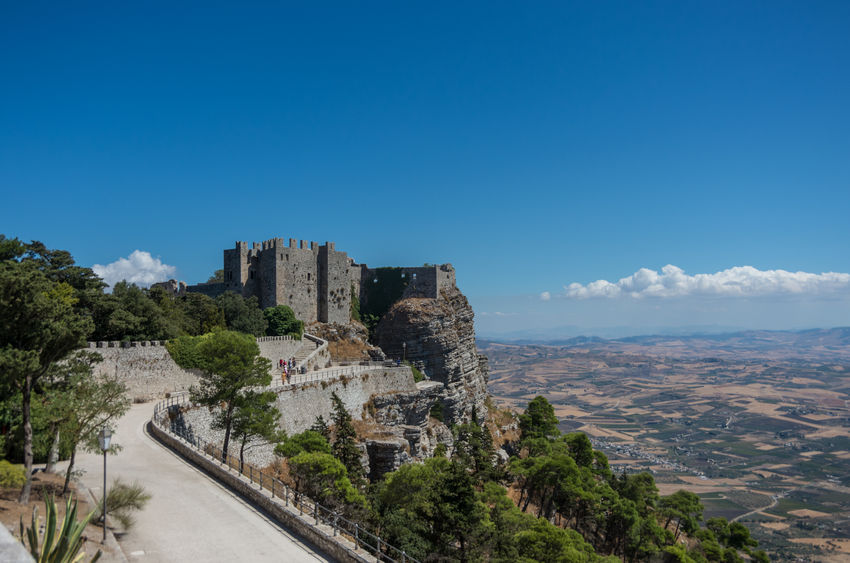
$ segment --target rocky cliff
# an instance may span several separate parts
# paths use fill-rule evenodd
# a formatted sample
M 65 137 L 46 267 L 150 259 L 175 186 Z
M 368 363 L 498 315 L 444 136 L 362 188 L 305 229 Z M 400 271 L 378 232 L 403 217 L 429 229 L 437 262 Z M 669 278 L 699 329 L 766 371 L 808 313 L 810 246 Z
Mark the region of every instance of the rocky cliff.
M 474 314 L 465 296 L 455 287 L 442 289 L 438 298 L 406 298 L 395 303 L 379 323 L 375 332 L 375 343 L 391 358 L 405 358 L 421 368 L 428 377 L 445 385 L 439 398 L 443 408 L 443 415 L 447 425 L 469 422 L 473 408 L 481 421 L 486 417 L 487 380 L 488 368 L 486 357 L 478 353 L 475 345 Z

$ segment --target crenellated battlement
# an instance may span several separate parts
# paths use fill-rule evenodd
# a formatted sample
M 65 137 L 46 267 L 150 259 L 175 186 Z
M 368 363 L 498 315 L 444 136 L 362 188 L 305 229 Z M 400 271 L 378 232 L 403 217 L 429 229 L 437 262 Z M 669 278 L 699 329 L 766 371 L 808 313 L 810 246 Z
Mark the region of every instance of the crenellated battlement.
M 166 340 L 152 340 L 150 341 L 89 341 L 86 346 L 88 349 L 105 348 L 125 348 L 148 347 L 154 347 L 165 346 L 167 342 Z
M 372 274 L 368 266 L 358 264 L 344 252 L 338 251 L 334 242 L 327 241 L 323 244 L 301 239 L 276 237 L 259 242 L 236 241 L 234 247 L 223 251 L 224 282 L 189 286 L 186 291 L 200 292 L 213 297 L 226 291 L 233 291 L 247 297 L 256 295 L 262 309 L 282 304 L 291 307 L 298 318 L 308 323 L 314 321 L 347 324 L 350 319 L 352 286 L 357 297 L 362 297 L 363 282 Z M 402 268 L 409 281 L 404 297 L 438 297 L 442 288 L 455 285 L 455 271 L 450 264 Z

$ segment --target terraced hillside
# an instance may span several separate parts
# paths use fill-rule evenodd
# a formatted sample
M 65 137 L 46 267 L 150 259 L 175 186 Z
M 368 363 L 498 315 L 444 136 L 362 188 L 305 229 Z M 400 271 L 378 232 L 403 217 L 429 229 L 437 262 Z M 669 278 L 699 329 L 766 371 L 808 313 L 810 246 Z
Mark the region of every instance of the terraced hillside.
M 757 523 L 750 526 L 764 547 L 785 560 L 806 557 L 821 561 L 850 559 L 850 348 L 843 341 L 847 334 L 824 331 L 817 337 L 795 338 L 799 333 L 758 333 L 758 337 L 673 338 L 653 337 L 615 341 L 584 340 L 553 345 L 478 343 L 491 362 L 490 390 L 498 402 L 521 408 L 536 395 L 545 395 L 554 405 L 563 430 L 584 430 L 609 457 L 613 466 L 624 471 L 652 470 L 664 495 L 683 487 L 700 494 L 706 507 L 706 517 L 721 516 Z

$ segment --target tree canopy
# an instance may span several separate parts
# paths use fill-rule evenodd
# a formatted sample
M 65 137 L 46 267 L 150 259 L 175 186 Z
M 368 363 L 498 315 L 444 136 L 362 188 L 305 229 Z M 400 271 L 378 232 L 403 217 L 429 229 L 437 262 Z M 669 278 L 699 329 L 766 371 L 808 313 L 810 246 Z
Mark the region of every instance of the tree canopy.
M 279 305 L 274 307 L 270 307 L 264 310 L 263 314 L 268 324 L 267 333 L 270 336 L 280 336 L 291 335 L 296 338 L 300 338 L 303 335 L 304 325 L 303 321 L 297 319 L 292 309 L 285 305 Z
M 255 339 L 249 335 L 231 331 L 220 331 L 210 335 L 199 343 L 197 349 L 201 374 L 199 384 L 191 389 L 192 400 L 201 405 L 207 406 L 214 415 L 214 425 L 225 431 L 223 447 L 224 453 L 228 451 L 235 410 L 239 407 L 250 387 L 267 386 L 271 381 L 271 362 L 260 355 L 258 346 Z

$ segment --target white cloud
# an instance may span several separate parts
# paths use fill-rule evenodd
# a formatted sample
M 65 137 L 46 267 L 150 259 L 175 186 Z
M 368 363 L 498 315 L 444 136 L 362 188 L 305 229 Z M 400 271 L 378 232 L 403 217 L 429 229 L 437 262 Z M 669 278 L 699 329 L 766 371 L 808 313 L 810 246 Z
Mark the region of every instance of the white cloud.
M 545 291 L 540 294 L 540 299 L 543 301 L 549 301 L 551 298 L 551 294 L 549 293 L 551 292 Z
M 94 264 L 91 269 L 111 287 L 123 280 L 144 287 L 148 287 L 152 284 L 172 278 L 176 275 L 177 268 L 163 263 L 159 258 L 155 258 L 147 251 L 134 250 L 128 258 L 121 258 L 107 265 Z
M 565 287 L 565 297 L 573 299 L 631 297 L 635 298 L 650 297 L 712 296 L 735 297 L 753 297 L 771 295 L 788 295 L 811 296 L 850 292 L 850 274 L 830 272 L 818 274 L 799 271 L 771 270 L 762 271 L 750 266 L 738 266 L 714 273 L 689 275 L 676 266 L 666 265 L 660 273 L 643 267 L 633 274 L 616 282 L 600 280 L 586 284 L 572 283 Z

